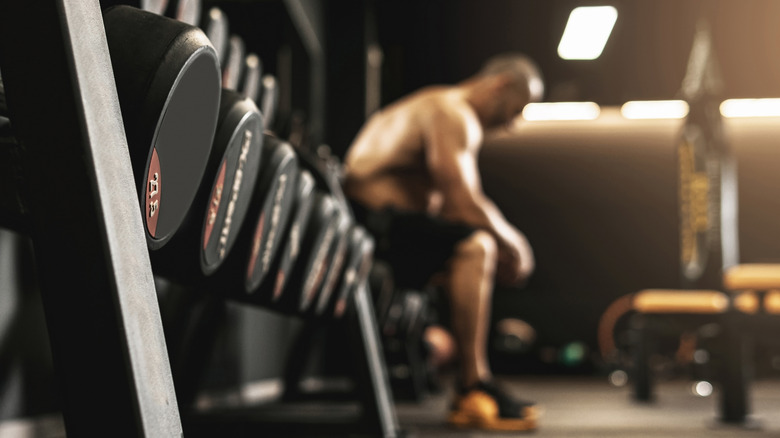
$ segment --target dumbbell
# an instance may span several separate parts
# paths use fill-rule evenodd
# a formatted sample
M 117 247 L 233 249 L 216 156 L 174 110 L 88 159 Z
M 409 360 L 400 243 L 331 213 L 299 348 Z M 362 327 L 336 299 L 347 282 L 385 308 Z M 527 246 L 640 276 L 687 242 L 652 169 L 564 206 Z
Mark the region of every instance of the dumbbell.
M 338 282 L 341 278 L 344 272 L 344 266 L 347 253 L 349 231 L 353 224 L 353 220 L 346 211 L 342 216 L 336 231 L 336 240 L 332 246 L 326 261 L 327 271 L 322 287 L 316 294 L 316 305 L 312 307 L 312 313 L 318 316 L 324 316 L 329 303 L 332 299 L 333 293 Z
M 368 274 L 368 270 L 371 266 L 373 247 L 373 242 L 362 228 L 353 232 L 354 227 L 352 214 L 342 190 L 339 178 L 340 174 L 340 166 L 337 159 L 330 154 L 330 149 L 324 145 L 317 148 L 316 154 L 300 150 L 299 155 L 302 166 L 310 170 L 315 177 L 319 186 L 332 197 L 337 206 L 338 214 L 340 218 L 334 242 L 329 251 L 323 284 L 313 295 L 316 299 L 316 304 L 307 312 L 319 316 L 332 317 L 338 304 L 341 308 L 338 316 L 342 315 L 350 293 L 354 292 L 357 282 L 365 280 Z M 354 248 L 354 253 L 359 254 L 363 251 L 368 251 L 367 257 L 352 260 L 354 270 L 350 270 L 347 262 L 351 244 Z M 340 288 L 338 284 L 344 284 L 344 275 L 351 275 L 347 289 Z M 363 238 L 369 238 L 368 246 L 359 250 Z M 357 238 L 361 243 L 351 242 L 350 237 L 353 233 L 357 233 Z M 353 264 L 365 261 L 365 265 L 355 268 Z M 310 306 L 305 300 L 301 309 L 306 309 Z
M 245 97 L 257 102 L 261 89 L 262 65 L 260 58 L 255 53 L 249 53 L 244 60 L 244 66 L 242 70 L 242 74 L 238 84 L 238 91 Z
M 352 220 L 348 213 L 337 204 L 337 209 L 336 214 L 337 220 L 334 231 L 334 235 L 330 242 L 324 242 L 323 245 L 328 245 L 327 249 L 324 249 L 324 255 L 318 265 L 314 266 L 315 271 L 320 273 L 322 279 L 317 287 L 311 290 L 307 291 L 307 294 L 302 296 L 302 301 L 300 307 L 301 312 L 313 314 L 319 314 L 324 311 L 325 303 L 320 310 L 319 306 L 320 300 L 327 302 L 341 274 L 346 253 L 347 233 L 352 224 Z
M 200 25 L 201 11 L 201 0 L 168 0 L 168 4 L 165 13 L 166 16 L 191 25 L 196 26 Z
M 373 237 L 361 225 L 355 225 L 349 231 L 344 270 L 324 313 L 340 319 L 347 311 L 349 298 L 354 294 L 360 284 L 366 281 L 371 269 L 375 244 Z
M 384 336 L 393 339 L 404 340 L 409 338 L 418 339 L 422 338 L 422 332 L 427 322 L 428 310 L 428 300 L 424 293 L 416 290 L 398 290 L 394 295 L 391 303 L 385 316 L 380 322 L 382 332 Z
M 155 251 L 165 245 L 182 223 L 194 199 L 207 165 L 216 128 L 220 97 L 220 71 L 216 52 L 204 33 L 196 27 L 129 6 L 114 6 L 104 12 L 104 24 L 134 173 L 138 186 L 148 246 Z
M 395 290 L 395 286 L 392 269 L 388 263 L 380 260 L 375 260 L 371 266 L 368 278 L 368 283 L 371 289 L 376 316 L 378 321 L 383 320 L 391 303 Z
M 191 213 L 181 229 L 168 245 L 151 255 L 155 273 L 167 276 L 185 284 L 197 281 L 204 275 L 210 275 L 216 271 L 231 251 L 248 210 L 261 165 L 263 139 L 262 128 L 262 117 L 254 102 L 233 91 L 222 89 L 218 126 L 204 180 L 199 189 L 192 207 Z
M 223 61 L 223 87 L 236 90 L 252 100 L 257 101 L 261 90 L 262 65 L 258 56 L 253 53 L 246 54 L 246 48 L 242 39 L 236 35 L 232 35 L 227 43 L 228 47 L 225 58 Z
M 225 57 L 222 68 L 223 75 L 222 78 L 222 84 L 224 88 L 234 90 L 238 89 L 245 65 L 245 59 L 246 49 L 243 41 L 238 35 L 231 35 L 228 42 L 228 50 Z
M 112 6 L 123 5 L 134 7 L 140 9 L 160 15 L 164 14 L 168 5 L 168 0 L 100 0 L 100 4 L 103 9 L 106 9 Z
M 274 309 L 284 312 L 293 313 L 300 313 L 305 311 L 316 293 L 320 289 L 326 273 L 326 259 L 336 238 L 336 232 L 342 213 L 333 198 L 328 194 L 316 189 L 311 214 L 301 244 L 300 254 L 295 262 L 289 277 L 279 299 L 274 304 Z
M 292 148 L 289 144 L 274 138 L 279 144 L 272 153 L 270 164 L 275 164 L 276 174 L 268 177 L 273 178 L 269 192 L 265 198 L 263 208 L 258 218 L 251 242 L 252 246 L 246 272 L 245 293 L 260 295 L 259 289 L 265 278 L 271 272 L 271 268 L 274 258 L 278 256 L 284 235 L 284 231 L 291 218 L 296 191 L 296 185 L 300 172 L 297 158 Z
M 272 274 L 266 279 L 273 282 L 271 301 L 278 301 L 290 276 L 291 271 L 301 251 L 301 242 L 306 232 L 310 216 L 314 205 L 315 183 L 314 178 L 308 170 L 302 170 L 299 176 L 294 202 L 292 217 L 285 233 L 285 244 L 272 270 Z
M 314 244 L 318 252 L 315 256 L 315 261 L 313 266 L 305 268 L 305 275 L 309 275 L 310 288 L 304 283 L 302 287 L 290 286 L 297 292 L 285 297 L 288 308 L 292 308 L 297 313 L 303 313 L 313 315 L 321 315 L 324 311 L 334 288 L 341 275 L 347 246 L 347 233 L 353 222 L 351 215 L 346 205 L 339 202 L 342 197 L 340 192 L 341 188 L 336 180 L 337 176 L 334 168 L 328 165 L 329 161 L 299 148 L 298 155 L 302 167 L 311 172 L 320 189 L 331 197 L 336 206 L 335 217 L 335 228 L 331 237 L 329 229 L 325 234 L 326 238 L 321 244 Z
M 229 30 L 229 23 L 227 15 L 218 7 L 211 7 L 206 15 L 205 13 L 201 20 L 200 27 L 208 37 L 215 49 L 221 66 L 224 65 L 226 54 L 228 50 Z
M 265 128 L 268 131 L 273 131 L 279 104 L 279 94 L 280 92 L 276 78 L 273 75 L 267 74 L 262 77 L 262 93 L 261 97 L 260 108 L 264 116 Z
M 255 304 L 263 304 L 268 301 L 272 292 L 258 290 L 268 275 L 277 275 L 272 270 L 272 265 L 280 250 L 286 228 L 292 213 L 296 188 L 300 172 L 296 155 L 289 144 L 267 134 L 264 139 L 262 164 L 259 177 L 253 189 L 250 207 L 234 248 L 228 256 L 222 268 L 208 279 L 205 287 L 217 291 L 221 291 L 232 299 Z

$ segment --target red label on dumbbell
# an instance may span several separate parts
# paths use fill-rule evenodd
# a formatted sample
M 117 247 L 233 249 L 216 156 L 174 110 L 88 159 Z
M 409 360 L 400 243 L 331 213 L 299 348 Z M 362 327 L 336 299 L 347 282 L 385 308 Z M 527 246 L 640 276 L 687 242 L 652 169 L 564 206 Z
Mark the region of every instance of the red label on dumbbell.
M 336 318 L 340 318 L 344 313 L 346 309 L 346 299 L 342 299 L 340 298 L 337 303 L 334 310 L 334 314 Z
M 223 161 L 216 183 L 213 188 L 208 207 L 205 229 L 203 239 L 203 249 L 205 250 L 210 239 L 216 220 L 224 189 L 224 185 L 226 170 L 226 162 Z
M 261 214 L 261 215 L 257 225 L 253 240 L 251 255 L 247 271 L 247 280 L 251 281 L 252 279 L 261 247 L 261 242 L 264 225 L 265 213 Z
M 339 278 L 339 274 L 344 263 L 346 252 L 344 246 L 346 246 L 346 241 L 344 241 L 339 248 L 336 249 L 336 254 L 326 278 L 322 290 L 317 306 L 318 306 L 317 311 L 321 312 L 324 307 L 327 303 L 334 289 Z
M 279 179 L 279 184 L 273 199 L 273 206 L 271 212 L 271 217 L 269 233 L 266 240 L 261 261 L 263 274 L 267 273 L 270 266 L 271 259 L 276 249 L 274 246 L 277 240 L 277 236 L 280 219 L 282 203 L 287 183 L 288 176 L 286 174 L 282 174 Z
M 356 280 L 361 281 L 367 278 L 373 262 L 372 254 L 369 252 L 364 254 L 361 261 L 360 267 L 359 267 Z
M 284 272 L 280 270 L 277 274 L 277 276 L 273 294 L 273 299 L 274 301 L 278 300 L 281 296 L 286 277 Z
M 310 272 L 304 284 L 304 293 L 303 297 L 305 302 L 309 301 L 320 285 L 324 277 L 324 273 L 326 265 L 328 250 L 329 252 L 335 233 L 335 226 L 329 226 L 326 231 L 322 241 L 316 253 L 312 266 L 312 272 Z
M 372 253 L 367 253 L 362 256 L 358 269 L 349 268 L 345 273 L 345 280 L 347 284 L 347 288 L 353 287 L 354 283 L 362 280 L 367 277 L 373 261 Z M 334 310 L 334 317 L 339 318 L 344 314 L 347 305 L 346 296 L 342 295 L 339 298 Z
M 306 290 L 303 303 L 307 304 L 313 299 L 319 285 L 323 282 L 325 275 L 327 266 L 329 262 L 327 258 L 322 260 L 322 261 L 314 271 L 314 274 L 309 278 L 315 280 L 312 286 Z
M 161 172 L 158 154 L 156 148 L 153 148 L 149 168 L 147 174 L 147 180 L 144 192 L 145 212 L 145 220 L 148 232 L 152 237 L 156 237 L 156 232 L 159 215 L 161 192 Z

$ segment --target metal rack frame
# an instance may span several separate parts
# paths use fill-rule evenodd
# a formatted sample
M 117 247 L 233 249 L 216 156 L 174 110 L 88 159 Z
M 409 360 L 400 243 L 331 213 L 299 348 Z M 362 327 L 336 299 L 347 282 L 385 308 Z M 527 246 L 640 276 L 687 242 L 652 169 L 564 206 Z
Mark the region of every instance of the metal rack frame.
M 18 141 L 16 149 L 3 155 L 0 171 L 13 173 L 0 192 L 0 221 L 32 237 L 66 428 L 69 436 L 126 436 L 177 437 L 183 435 L 152 273 L 140 215 L 123 124 L 98 0 L 10 0 L 0 3 L 0 64 L 11 118 Z M 354 298 L 371 388 L 373 429 L 380 436 L 397 436 L 398 428 L 367 288 L 363 286 Z

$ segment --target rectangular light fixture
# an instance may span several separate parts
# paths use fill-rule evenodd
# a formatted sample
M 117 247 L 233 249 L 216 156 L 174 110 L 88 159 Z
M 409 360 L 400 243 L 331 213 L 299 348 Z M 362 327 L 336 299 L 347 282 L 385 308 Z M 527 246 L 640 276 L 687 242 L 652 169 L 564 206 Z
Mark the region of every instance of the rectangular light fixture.
M 759 117 L 780 117 L 780 98 L 761 98 L 759 99 L 728 99 L 721 103 L 720 110 L 722 116 L 730 118 Z
M 621 114 L 628 119 L 681 119 L 687 116 L 689 109 L 687 102 L 680 100 L 659 100 L 657 101 L 630 101 L 625 103 L 621 108 Z
M 523 119 L 530 121 L 548 121 L 571 120 L 593 120 L 599 117 L 600 113 L 600 109 L 599 105 L 593 102 L 556 102 L 552 103 L 530 103 L 525 106 L 522 113 Z
M 611 33 L 617 18 L 617 10 L 611 6 L 596 6 L 592 7 L 578 7 L 572 10 L 558 48 L 558 53 L 561 58 L 568 60 L 592 60 L 598 58 L 601 54 Z

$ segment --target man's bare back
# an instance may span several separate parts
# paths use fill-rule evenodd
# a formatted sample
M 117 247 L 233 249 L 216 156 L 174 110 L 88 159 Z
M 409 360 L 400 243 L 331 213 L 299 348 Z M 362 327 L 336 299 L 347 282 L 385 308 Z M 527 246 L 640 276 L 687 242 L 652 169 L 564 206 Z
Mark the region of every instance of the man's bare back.
M 372 208 L 392 206 L 408 210 L 438 214 L 443 203 L 443 195 L 436 185 L 429 164 L 431 144 L 428 139 L 436 134 L 430 131 L 448 129 L 462 132 L 452 134 L 463 138 L 449 145 L 459 148 L 465 148 L 475 154 L 482 137 L 482 131 L 477 116 L 471 107 L 467 105 L 460 90 L 452 87 L 429 87 L 390 106 L 373 116 L 358 135 L 346 158 L 347 174 L 345 190 L 350 197 Z

